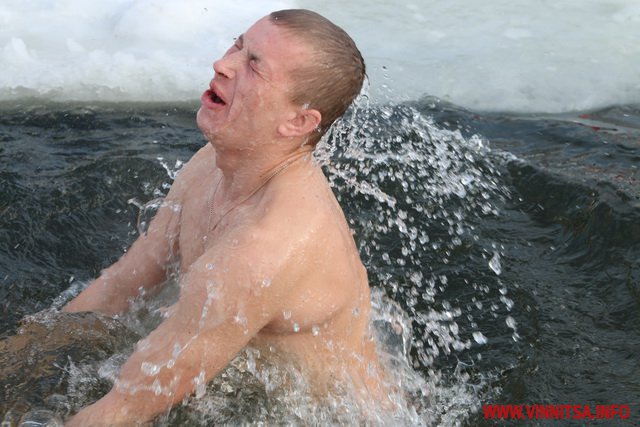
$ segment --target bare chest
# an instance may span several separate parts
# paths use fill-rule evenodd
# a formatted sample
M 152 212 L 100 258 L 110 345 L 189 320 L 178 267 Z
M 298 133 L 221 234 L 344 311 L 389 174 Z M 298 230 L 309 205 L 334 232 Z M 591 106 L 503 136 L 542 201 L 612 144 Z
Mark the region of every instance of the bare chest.
M 192 192 L 188 200 L 183 201 L 179 238 L 179 248 L 181 271 L 187 271 L 190 266 L 208 250 L 221 241 L 224 234 L 240 227 L 251 227 L 255 216 L 253 206 L 250 201 L 226 205 L 216 206 L 212 201 L 212 192 L 210 187 L 205 186 L 197 191 Z
M 209 189 L 203 185 L 191 192 L 188 199 L 183 201 L 179 235 L 179 248 L 181 271 L 187 271 L 191 265 L 208 249 L 214 240 L 213 236 Z

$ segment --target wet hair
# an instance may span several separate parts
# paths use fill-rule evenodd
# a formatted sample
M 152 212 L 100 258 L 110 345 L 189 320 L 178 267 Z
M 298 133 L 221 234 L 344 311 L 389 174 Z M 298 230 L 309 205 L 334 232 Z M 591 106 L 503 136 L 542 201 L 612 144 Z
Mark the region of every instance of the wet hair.
M 293 71 L 293 88 L 290 100 L 295 104 L 318 110 L 323 115 L 317 131 L 309 137 L 309 142 L 316 143 L 336 119 L 342 116 L 361 90 L 366 74 L 365 64 L 361 54 L 352 38 L 341 28 L 317 13 L 302 9 L 289 9 L 270 13 L 271 22 L 301 39 L 311 47 L 312 51 L 310 63 Z

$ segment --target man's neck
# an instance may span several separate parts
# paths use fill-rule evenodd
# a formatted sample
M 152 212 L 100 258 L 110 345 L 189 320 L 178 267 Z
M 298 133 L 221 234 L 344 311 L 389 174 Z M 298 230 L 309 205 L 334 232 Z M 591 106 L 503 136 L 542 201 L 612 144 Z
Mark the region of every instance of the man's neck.
M 274 144 L 265 145 L 250 149 L 240 150 L 216 150 L 216 167 L 223 173 L 219 187 L 220 199 L 229 203 L 239 200 L 250 195 L 266 184 L 276 175 L 283 173 L 301 158 L 308 157 L 310 161 L 313 146 L 300 144 L 296 145 L 289 143 L 287 148 L 283 149 Z

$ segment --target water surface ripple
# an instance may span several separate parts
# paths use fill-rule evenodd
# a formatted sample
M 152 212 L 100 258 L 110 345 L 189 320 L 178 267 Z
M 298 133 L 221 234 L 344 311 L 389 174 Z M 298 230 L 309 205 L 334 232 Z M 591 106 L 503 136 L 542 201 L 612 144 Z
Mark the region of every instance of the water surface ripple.
M 398 344 L 406 350 L 413 370 L 425 383 L 412 382 L 418 422 L 435 425 L 483 425 L 480 403 L 630 404 L 634 420 L 640 420 L 640 226 L 640 108 L 620 106 L 579 115 L 550 116 L 478 114 L 426 98 L 409 104 L 362 107 L 339 127 L 318 154 L 355 233 L 376 297 L 378 324 L 383 325 L 398 314 L 413 332 Z M 194 124 L 194 105 L 92 104 L 37 104 L 26 102 L 0 106 L 0 331 L 4 339 L 15 333 L 22 318 L 60 304 L 70 286 L 80 287 L 121 255 L 137 235 L 138 209 L 132 199 L 143 203 L 165 195 L 177 168 L 205 142 Z M 50 402 L 53 394 L 71 405 L 78 404 L 79 379 L 111 377 L 121 362 L 114 347 L 114 356 L 102 352 L 103 364 L 95 366 L 94 356 L 83 369 L 79 359 L 57 373 L 62 380 L 31 383 L 22 396 L 42 395 L 37 403 L 64 412 Z M 246 421 L 244 400 L 256 401 L 256 387 L 212 398 L 219 422 Z M 189 413 L 178 412 L 164 422 L 214 419 L 194 403 Z M 0 380 L 15 401 L 17 384 L 9 374 Z M 226 380 L 218 380 L 217 387 L 226 391 Z M 251 363 L 251 353 L 246 353 L 242 363 Z

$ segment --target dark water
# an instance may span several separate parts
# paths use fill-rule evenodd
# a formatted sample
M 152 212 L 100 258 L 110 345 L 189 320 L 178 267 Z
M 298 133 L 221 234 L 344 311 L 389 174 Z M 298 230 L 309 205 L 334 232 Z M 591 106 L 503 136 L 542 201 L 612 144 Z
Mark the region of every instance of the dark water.
M 618 107 L 582 114 L 548 117 L 477 114 L 427 99 L 408 105 L 372 107 L 355 115 L 355 129 L 339 128 L 325 152 L 333 161 L 325 167 L 354 230 L 373 285 L 400 304 L 413 323 L 411 362 L 425 378 L 436 377 L 443 388 L 449 383 L 461 384 L 482 403 L 631 404 L 630 426 L 640 423 L 640 129 L 640 107 Z M 85 283 L 118 258 L 135 237 L 138 208 L 127 201 L 134 198 L 143 203 L 166 193 L 178 160 L 186 160 L 205 142 L 194 124 L 194 105 L 41 105 L 26 103 L 0 107 L 0 333 L 12 335 L 22 317 L 50 307 L 70 285 Z M 448 396 L 431 404 L 442 406 L 431 419 L 431 424 L 493 425 L 483 419 L 480 408 Z M 451 421 L 445 414 L 462 413 Z

